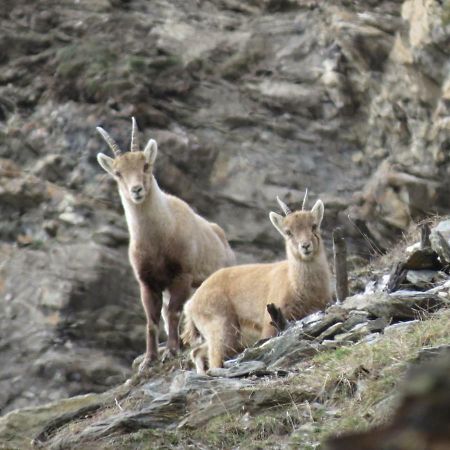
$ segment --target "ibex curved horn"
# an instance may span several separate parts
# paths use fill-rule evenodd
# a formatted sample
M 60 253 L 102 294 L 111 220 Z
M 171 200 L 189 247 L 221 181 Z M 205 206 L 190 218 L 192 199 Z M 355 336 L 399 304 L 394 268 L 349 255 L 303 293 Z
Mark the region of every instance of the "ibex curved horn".
M 116 157 L 120 156 L 122 152 L 121 151 L 118 145 L 114 140 L 103 128 L 98 126 L 96 128 L 108 145 L 112 151 L 115 157 Z
M 132 124 L 131 143 L 130 150 L 131 152 L 135 151 L 139 151 L 139 148 L 138 131 L 136 122 L 135 117 L 132 117 Z
M 305 208 L 307 200 L 308 192 L 308 188 L 306 188 L 304 197 L 302 205 L 302 210 L 305 210 Z
M 277 196 L 277 201 L 283 211 L 286 216 L 292 213 L 292 212 L 288 206 Z

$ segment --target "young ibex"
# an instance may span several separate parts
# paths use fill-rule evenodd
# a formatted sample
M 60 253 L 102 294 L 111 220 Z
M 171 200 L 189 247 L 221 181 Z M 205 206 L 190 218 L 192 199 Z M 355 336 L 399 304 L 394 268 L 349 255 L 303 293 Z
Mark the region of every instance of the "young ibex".
M 192 345 L 200 338 L 204 341 L 190 353 L 199 373 L 205 373 L 206 369 L 222 367 L 224 358 L 232 356 L 259 339 L 273 337 L 277 332 L 267 311 L 267 304 L 274 303 L 288 320 L 300 319 L 310 313 L 324 308 L 331 298 L 330 273 L 320 232 L 324 209 L 322 201 L 318 200 L 310 212 L 304 210 L 306 195 L 301 211 L 291 212 L 287 206 L 277 198 L 286 216 L 270 212 L 270 220 L 285 240 L 287 260 L 270 264 L 257 264 L 237 266 L 219 270 L 207 279 L 186 304 L 184 310 L 184 329 L 182 338 L 185 343 Z
M 136 121 L 132 118 L 131 152 L 122 153 L 117 144 L 103 128 L 96 127 L 116 157 L 112 159 L 101 152 L 96 156 L 100 166 L 116 180 L 130 234 L 129 251 L 129 259 L 140 287 L 140 293 L 147 320 L 146 343 L 146 353 L 139 370 L 143 370 L 158 358 L 157 346 L 159 321 L 161 316 L 163 291 L 168 291 L 170 298 L 165 318 L 168 331 L 167 349 L 172 353 L 176 352 L 180 345 L 178 333 L 179 318 L 183 305 L 191 294 L 191 289 L 200 285 L 210 274 L 223 267 L 233 264 L 234 255 L 228 243 L 224 232 L 217 224 L 209 222 L 195 213 L 185 202 L 174 196 L 164 193 L 159 187 L 153 174 L 153 168 L 157 154 L 157 142 L 150 139 L 143 151 L 139 150 Z

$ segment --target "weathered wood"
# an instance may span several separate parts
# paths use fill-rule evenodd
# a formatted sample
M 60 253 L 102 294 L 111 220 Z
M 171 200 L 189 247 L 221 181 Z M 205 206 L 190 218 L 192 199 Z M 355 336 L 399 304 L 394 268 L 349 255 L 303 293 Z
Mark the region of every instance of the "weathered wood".
M 338 301 L 341 302 L 347 298 L 349 293 L 348 286 L 347 257 L 347 251 L 345 239 L 343 230 L 340 228 L 336 228 L 333 232 L 333 245 L 334 259 L 336 282 L 336 293 Z
M 430 236 L 430 228 L 428 223 L 422 223 L 420 226 L 421 239 L 420 242 L 420 249 L 429 248 L 431 247 Z
M 271 324 L 272 325 L 280 332 L 286 329 L 287 326 L 287 322 L 280 308 L 275 305 L 276 304 L 271 303 L 266 306 L 268 312 L 272 319 Z
M 387 285 L 386 290 L 390 293 L 398 290 L 405 279 L 407 274 L 407 270 L 403 262 L 397 262 L 393 267 L 391 271 L 389 279 Z

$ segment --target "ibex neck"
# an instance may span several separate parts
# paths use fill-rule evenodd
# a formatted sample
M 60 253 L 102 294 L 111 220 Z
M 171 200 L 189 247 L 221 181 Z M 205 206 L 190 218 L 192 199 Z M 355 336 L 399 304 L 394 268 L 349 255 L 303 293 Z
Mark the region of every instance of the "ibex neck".
M 312 289 L 318 282 L 322 284 L 329 282 L 329 270 L 322 241 L 318 252 L 312 260 L 305 261 L 298 258 L 292 254 L 287 246 L 287 254 L 289 275 L 289 279 L 294 290 L 299 293 L 304 292 L 310 284 Z
M 130 235 L 130 241 L 138 242 L 143 241 L 151 241 L 155 239 L 161 240 L 167 233 L 170 229 L 172 225 L 170 210 L 167 200 L 166 194 L 160 189 L 154 177 L 152 177 L 151 187 L 144 201 L 137 205 L 127 198 L 120 192 L 121 198 Z

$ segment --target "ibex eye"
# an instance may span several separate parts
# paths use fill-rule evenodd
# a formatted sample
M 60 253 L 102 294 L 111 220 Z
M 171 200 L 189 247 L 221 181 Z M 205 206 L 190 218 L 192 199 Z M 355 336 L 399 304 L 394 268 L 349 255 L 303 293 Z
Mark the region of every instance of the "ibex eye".
M 285 230 L 285 232 L 288 237 L 292 237 L 292 233 L 291 230 Z
M 313 224 L 312 227 L 312 231 L 316 231 L 317 229 L 317 224 Z
M 120 178 L 121 177 L 121 173 L 119 171 L 115 171 L 114 173 L 116 177 Z
M 143 167 L 143 171 L 146 172 L 147 172 L 149 168 L 149 164 L 147 163 L 145 163 Z

